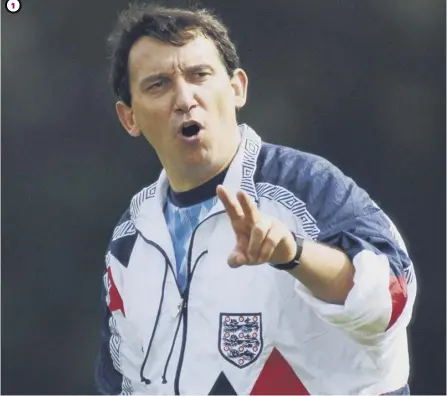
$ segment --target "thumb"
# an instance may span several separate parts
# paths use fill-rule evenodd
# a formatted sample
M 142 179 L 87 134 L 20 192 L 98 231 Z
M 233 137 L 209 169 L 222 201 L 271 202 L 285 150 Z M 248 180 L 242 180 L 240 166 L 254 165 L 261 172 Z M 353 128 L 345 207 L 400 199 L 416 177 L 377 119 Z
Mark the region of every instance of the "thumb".
M 230 254 L 228 258 L 228 265 L 233 268 L 237 268 L 243 265 L 247 262 L 245 255 L 240 252 L 236 250 L 233 250 Z

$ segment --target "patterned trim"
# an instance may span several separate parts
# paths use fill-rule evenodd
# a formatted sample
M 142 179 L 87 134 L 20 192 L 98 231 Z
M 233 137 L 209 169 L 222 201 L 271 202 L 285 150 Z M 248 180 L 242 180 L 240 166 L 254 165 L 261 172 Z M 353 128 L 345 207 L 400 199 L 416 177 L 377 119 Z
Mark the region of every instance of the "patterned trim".
M 133 388 L 130 380 L 122 374 L 122 369 L 120 361 L 120 349 L 122 341 L 121 337 L 118 331 L 115 317 L 111 314 L 109 321 L 110 336 L 109 343 L 109 348 L 110 354 L 114 368 L 122 375 L 122 381 L 121 388 L 122 390 L 120 394 L 125 395 L 133 395 Z M 109 283 L 108 273 L 107 270 L 103 277 L 104 286 L 106 291 L 106 304 L 109 305 L 110 304 Z M 112 252 L 108 251 L 105 258 L 106 264 L 106 268 L 109 268 L 110 264 L 111 257 L 111 253 Z
M 257 160 L 260 150 L 261 146 L 261 142 L 259 138 L 256 139 L 255 137 L 247 136 L 245 141 L 244 154 L 242 161 L 242 173 L 241 188 L 245 191 L 257 201 L 258 199 L 256 188 L 253 179 L 256 169 L 257 164 Z
M 110 341 L 109 343 L 110 349 L 110 353 L 114 367 L 117 371 L 121 373 L 122 371 L 119 356 L 119 351 L 121 343 L 121 339 L 117 330 L 116 325 L 116 320 L 112 314 L 109 320 L 109 326 L 111 333 Z
M 113 233 L 112 240 L 112 241 L 116 241 L 117 239 L 131 235 L 134 235 L 136 232 L 133 221 L 129 220 L 116 227 Z
M 111 254 L 110 250 L 108 251 L 107 252 L 105 258 L 106 267 L 107 269 L 110 265 L 111 261 Z
M 109 321 L 109 326 L 111 333 L 111 335 L 109 343 L 110 355 L 111 356 L 114 368 L 120 373 L 122 374 L 122 370 L 119 355 L 120 357 L 120 349 L 122 342 L 121 338 L 117 330 L 116 323 L 116 319 L 111 315 Z M 122 390 L 120 394 L 125 395 L 133 395 L 133 388 L 130 380 L 126 376 L 122 375 L 123 380 L 122 381 L 121 388 Z
M 256 184 L 256 190 L 259 197 L 263 197 L 276 202 L 282 205 L 294 215 L 300 219 L 304 231 L 315 241 L 320 232 L 316 221 L 307 209 L 306 204 L 288 190 L 283 187 L 264 182 Z
M 108 271 L 106 270 L 103 276 L 103 284 L 106 292 L 105 297 L 105 301 L 108 307 L 110 303 L 109 284 L 109 282 Z M 111 253 L 112 252 L 108 251 L 105 257 L 106 268 L 107 270 L 110 266 L 111 262 Z
M 121 395 L 133 395 L 134 393 L 132 385 L 130 380 L 129 379 L 129 378 L 123 376 L 122 389 Z
M 142 203 L 146 200 L 155 196 L 156 189 L 157 185 L 158 182 L 156 182 L 151 185 L 145 188 L 133 197 L 131 201 L 130 208 L 130 215 L 133 222 L 136 218 L 139 212 Z
M 412 265 L 404 269 L 404 273 L 407 284 L 409 284 L 414 281 L 415 277 L 414 266 Z

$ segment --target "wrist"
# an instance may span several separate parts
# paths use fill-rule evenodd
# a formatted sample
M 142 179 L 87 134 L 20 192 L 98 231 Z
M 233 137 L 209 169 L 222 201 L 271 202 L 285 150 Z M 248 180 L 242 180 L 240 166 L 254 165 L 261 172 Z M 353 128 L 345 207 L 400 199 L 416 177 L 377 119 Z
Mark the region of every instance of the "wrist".
M 272 266 L 279 270 L 291 270 L 299 266 L 300 262 L 299 260 L 300 260 L 302 254 L 304 242 L 304 237 L 300 235 L 293 232 L 291 232 L 292 235 L 295 243 L 296 251 L 294 256 L 292 260 L 288 262 L 280 264 L 276 264 Z

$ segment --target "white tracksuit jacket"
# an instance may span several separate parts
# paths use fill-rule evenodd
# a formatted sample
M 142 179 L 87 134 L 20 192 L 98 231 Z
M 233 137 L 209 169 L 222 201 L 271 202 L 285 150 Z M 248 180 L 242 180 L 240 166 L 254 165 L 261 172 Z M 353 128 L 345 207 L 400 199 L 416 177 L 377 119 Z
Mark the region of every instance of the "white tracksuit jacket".
M 309 290 L 285 271 L 278 270 L 269 265 L 247 266 L 232 270 L 227 264 L 227 258 L 235 243 L 235 238 L 228 218 L 220 201 L 193 232 L 188 253 L 189 284 L 182 296 L 176 283 L 174 250 L 163 212 L 168 184 L 164 171 L 159 180 L 136 195 L 114 231 L 106 256 L 106 270 L 104 278 L 104 322 L 101 351 L 96 368 L 96 380 L 100 392 L 107 394 L 363 394 L 401 393 L 408 380 L 409 364 L 406 328 L 410 321 L 416 292 L 416 278 L 402 239 L 391 221 L 363 190 L 331 164 L 320 157 L 284 147 L 263 143 L 257 134 L 246 125 L 241 125 L 242 142 L 223 183 L 232 194 L 242 188 L 255 199 L 261 211 L 276 217 L 296 232 L 304 232 L 307 238 L 341 248 L 349 255 L 355 267 L 355 284 L 343 306 L 329 304 L 314 297 Z

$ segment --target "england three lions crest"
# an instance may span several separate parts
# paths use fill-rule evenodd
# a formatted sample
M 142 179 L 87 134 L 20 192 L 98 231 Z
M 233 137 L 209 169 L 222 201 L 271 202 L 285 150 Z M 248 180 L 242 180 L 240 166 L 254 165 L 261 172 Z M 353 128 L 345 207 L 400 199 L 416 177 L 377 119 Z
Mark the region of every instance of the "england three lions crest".
M 261 313 L 248 314 L 220 313 L 219 340 L 219 351 L 224 358 L 229 362 L 239 368 L 243 368 L 248 366 L 254 362 L 259 356 L 263 348 L 262 331 L 262 317 Z

